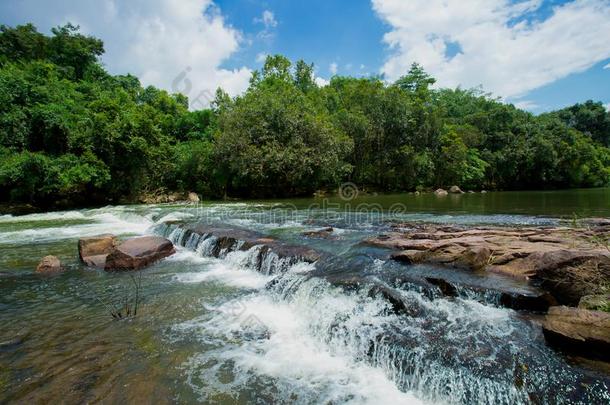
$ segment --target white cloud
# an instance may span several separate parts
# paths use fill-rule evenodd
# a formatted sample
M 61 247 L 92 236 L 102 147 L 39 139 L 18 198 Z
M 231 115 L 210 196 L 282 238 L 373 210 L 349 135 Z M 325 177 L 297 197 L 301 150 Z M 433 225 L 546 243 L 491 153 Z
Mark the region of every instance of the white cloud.
M 604 69 L 610 69 L 610 63 L 606 65 L 605 64 Z
M 268 55 L 267 53 L 263 52 L 256 54 L 256 59 L 255 59 L 257 63 L 263 63 L 265 62 Z
M 330 82 L 327 80 L 321 77 L 315 77 L 315 82 L 318 86 L 323 87 L 329 84 Z
M 207 103 L 207 98 L 220 86 L 233 95 L 240 93 L 247 87 L 251 72 L 247 67 L 232 69 L 221 68 L 222 63 L 238 50 L 242 39 L 241 33 L 226 23 L 220 11 L 211 0 L 182 0 L 178 2 L 170 0 L 133 0 L 128 2 L 116 0 L 67 0 L 51 3 L 40 0 L 25 0 L 13 3 L 13 14 L 23 16 L 24 22 L 32 20 L 43 30 L 68 21 L 77 21 L 85 32 L 104 40 L 106 52 L 102 60 L 113 74 L 131 73 L 139 77 L 144 85 L 153 85 L 172 91 L 181 91 L 194 100 L 198 98 L 197 109 Z
M 329 68 L 330 72 L 332 75 L 336 75 L 338 71 L 338 64 L 334 62 L 330 64 Z
M 539 106 L 538 104 L 530 100 L 521 100 L 519 101 L 515 101 L 514 104 L 517 108 L 530 111 L 538 108 Z
M 472 87 L 482 84 L 485 90 L 504 97 L 516 97 L 573 73 L 581 72 L 610 56 L 610 0 L 577 0 L 553 8 L 552 14 L 544 21 L 526 19 L 541 6 L 543 0 L 528 0 L 515 3 L 510 0 L 464 0 L 458 1 L 436 0 L 372 0 L 373 6 L 378 15 L 393 28 L 383 38 L 393 52 L 382 68 L 388 79 L 394 80 L 407 72 L 412 62 L 417 62 L 438 79 L 441 86 L 457 86 Z M 459 45 L 460 52 L 450 57 L 446 55 L 448 43 Z
M 265 27 L 266 28 L 273 28 L 277 26 L 277 21 L 273 12 L 269 10 L 264 10 L 261 17 L 259 18 L 255 18 L 254 21 L 256 23 L 262 23 Z
M 608 112 L 610 112 L 610 103 L 606 103 L 608 104 L 605 104 L 605 106 Z
M 256 35 L 258 39 L 270 43 L 274 38 L 274 34 L 273 30 L 278 24 L 273 12 L 269 10 L 264 10 L 261 17 L 254 18 L 254 22 L 261 24 L 265 27 Z

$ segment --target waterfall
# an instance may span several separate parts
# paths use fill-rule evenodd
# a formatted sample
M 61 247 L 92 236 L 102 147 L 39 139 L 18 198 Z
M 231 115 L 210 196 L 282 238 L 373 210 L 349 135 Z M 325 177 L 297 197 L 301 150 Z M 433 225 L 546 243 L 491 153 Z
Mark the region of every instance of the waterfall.
M 282 274 L 296 264 L 303 261 L 297 256 L 290 256 L 282 257 L 266 245 L 258 244 L 245 249 L 247 246 L 246 241 L 224 237 L 219 237 L 209 233 L 200 234 L 182 226 L 175 224 L 162 223 L 152 228 L 153 232 L 167 238 L 174 244 L 195 252 L 201 257 L 215 257 L 232 262 L 238 266 L 255 270 L 266 275 Z

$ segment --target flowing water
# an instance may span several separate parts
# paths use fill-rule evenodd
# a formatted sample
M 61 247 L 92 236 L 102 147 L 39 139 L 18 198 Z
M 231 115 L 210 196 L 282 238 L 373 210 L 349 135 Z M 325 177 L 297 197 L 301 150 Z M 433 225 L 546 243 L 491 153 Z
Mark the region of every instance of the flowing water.
M 325 403 L 329 404 L 530 403 L 610 403 L 610 376 L 607 369 L 558 353 L 546 345 L 535 315 L 501 307 L 492 287 L 484 292 L 471 286 L 499 286 L 526 291 L 529 287 L 501 277 L 492 278 L 456 271 L 453 276 L 464 285 L 456 297 L 444 297 L 440 291 L 411 282 L 410 275 L 429 275 L 447 271 L 429 266 L 406 266 L 389 261 L 386 251 L 364 247 L 360 242 L 402 221 L 425 221 L 456 224 L 553 225 L 573 217 L 610 216 L 610 192 L 606 189 L 563 192 L 467 194 L 440 199 L 430 195 L 369 196 L 348 201 L 336 199 L 190 205 L 119 206 L 18 216 L 0 215 L 0 403 L 59 403 L 106 402 L 157 403 Z M 142 294 L 137 317 L 116 322 L 109 314 L 108 306 L 119 305 L 133 293 L 132 275 L 85 268 L 77 261 L 77 238 L 111 232 L 121 237 L 160 233 L 177 244 L 177 254 L 141 272 Z M 217 237 L 186 232 L 189 225 L 204 223 L 272 237 L 288 245 L 311 248 L 323 254 L 315 264 L 256 246 L 246 248 L 243 240 L 220 249 Z M 37 276 L 33 271 L 41 256 L 57 255 L 69 270 L 56 276 Z M 302 233 L 330 225 L 336 228 L 332 239 L 304 237 Z

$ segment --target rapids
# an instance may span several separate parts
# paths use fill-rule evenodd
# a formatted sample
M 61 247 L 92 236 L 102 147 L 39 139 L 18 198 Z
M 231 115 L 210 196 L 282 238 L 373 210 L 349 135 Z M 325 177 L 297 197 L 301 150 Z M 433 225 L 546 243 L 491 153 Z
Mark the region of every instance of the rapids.
M 535 315 L 502 307 L 493 289 L 483 294 L 479 287 L 529 288 L 502 278 L 480 280 L 456 271 L 456 281 L 462 285 L 456 297 L 444 297 L 436 287 L 413 283 L 405 274 L 436 274 L 444 270 L 428 266 L 407 266 L 389 261 L 386 252 L 361 246 L 361 239 L 383 232 L 395 220 L 422 220 L 453 223 L 555 224 L 556 217 L 521 214 L 416 213 L 402 212 L 390 220 L 377 212 L 356 218 L 342 210 L 289 210 L 282 203 L 234 203 L 197 206 L 177 205 L 125 206 L 21 216 L 0 215 L 0 397 L 0 402 L 65 402 L 120 401 L 145 402 L 390 404 L 472 403 L 507 404 L 530 403 L 610 403 L 610 373 L 597 365 L 556 352 L 546 345 Z M 177 245 L 177 254 L 143 271 L 143 295 L 140 315 L 129 321 L 113 321 L 102 302 L 119 302 L 129 291 L 129 276 L 84 268 L 77 260 L 76 243 L 78 237 L 112 232 L 120 237 L 148 234 L 165 235 Z M 188 227 L 201 222 L 247 234 L 270 236 L 280 241 L 277 250 L 237 239 L 229 244 L 212 234 L 189 232 Z M 41 256 L 55 253 L 70 269 L 54 277 L 39 277 L 32 271 Z M 284 254 L 279 247 L 308 247 L 322 254 L 316 262 Z M 328 239 L 306 238 L 301 234 L 329 225 L 334 226 L 336 238 Z

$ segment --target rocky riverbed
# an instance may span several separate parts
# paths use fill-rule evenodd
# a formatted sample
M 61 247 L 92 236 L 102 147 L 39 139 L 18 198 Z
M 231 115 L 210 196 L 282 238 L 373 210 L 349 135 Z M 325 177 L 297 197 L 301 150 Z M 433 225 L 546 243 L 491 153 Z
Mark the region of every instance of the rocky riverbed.
M 608 326 L 602 284 L 582 281 L 580 288 L 554 286 L 539 275 L 552 268 L 555 274 L 578 274 L 596 258 L 604 269 L 605 222 L 591 221 L 575 226 L 555 219 L 527 217 L 489 217 L 498 224 L 472 224 L 472 217 L 431 217 L 414 221 L 360 220 L 354 223 L 349 216 L 297 212 L 278 222 L 276 208 L 243 212 L 244 204 L 207 206 L 205 219 L 193 205 L 124 207 L 3 219 L 5 232 L 0 232 L 2 298 L 0 319 L 8 328 L 0 332 L 0 364 L 9 372 L 0 375 L 6 401 L 67 400 L 71 402 L 135 399 L 168 401 L 178 396 L 188 401 L 247 401 L 264 396 L 269 402 L 398 403 L 604 403 L 610 400 L 607 349 Z M 499 271 L 494 258 L 519 252 L 512 260 L 531 260 L 528 272 Z M 42 254 L 52 254 L 61 260 L 60 271 L 43 275 L 33 272 Z M 122 306 L 135 278 L 142 280 L 138 306 Z M 105 271 L 114 254 L 121 260 L 120 272 Z M 121 316 L 109 317 L 105 304 L 116 305 Z M 419 252 L 418 261 L 400 259 L 401 254 Z M 487 256 L 487 265 L 475 256 Z M 516 261 L 506 269 L 520 268 Z M 43 262 L 53 269 L 55 261 Z

